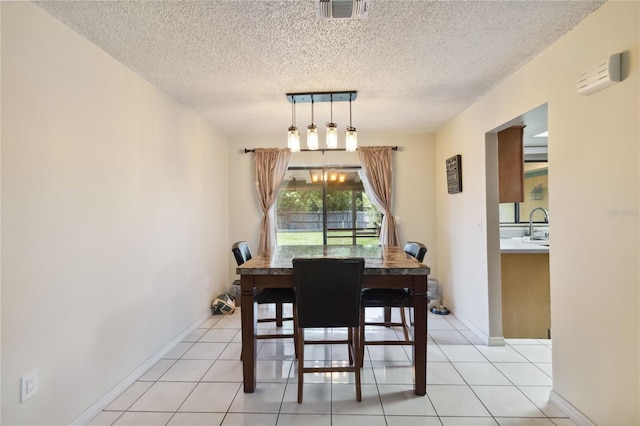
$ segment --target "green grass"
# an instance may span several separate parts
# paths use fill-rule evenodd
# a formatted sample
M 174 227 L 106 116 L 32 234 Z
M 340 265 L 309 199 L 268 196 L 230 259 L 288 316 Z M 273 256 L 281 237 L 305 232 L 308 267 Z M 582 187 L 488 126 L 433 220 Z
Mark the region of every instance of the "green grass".
M 323 241 L 322 237 L 323 235 L 321 231 L 309 231 L 283 232 L 281 231 L 277 233 L 278 245 L 322 245 Z M 353 243 L 350 231 L 338 232 L 334 231 L 329 235 L 345 235 L 348 237 L 342 238 L 328 238 L 328 245 L 350 245 Z M 362 245 L 372 245 L 379 244 L 379 238 L 375 236 L 369 237 L 357 237 L 357 244 Z

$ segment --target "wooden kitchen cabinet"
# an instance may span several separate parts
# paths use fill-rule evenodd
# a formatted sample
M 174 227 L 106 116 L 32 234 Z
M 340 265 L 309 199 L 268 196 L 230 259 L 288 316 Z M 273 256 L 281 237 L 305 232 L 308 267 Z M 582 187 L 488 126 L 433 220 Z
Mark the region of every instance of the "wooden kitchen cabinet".
M 499 203 L 524 202 L 524 159 L 523 132 L 524 126 L 514 126 L 498 132 L 498 170 L 499 192 Z
M 548 338 L 551 329 L 550 304 L 549 253 L 502 253 L 501 260 L 502 313 L 503 334 L 504 338 Z

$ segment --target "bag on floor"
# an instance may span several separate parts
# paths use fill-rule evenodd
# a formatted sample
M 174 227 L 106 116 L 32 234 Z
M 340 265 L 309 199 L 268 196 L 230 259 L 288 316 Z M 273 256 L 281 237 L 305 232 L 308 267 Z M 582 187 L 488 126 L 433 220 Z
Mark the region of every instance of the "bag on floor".
M 215 314 L 221 313 L 222 314 L 229 315 L 234 313 L 236 306 L 234 297 L 227 293 L 222 293 L 213 300 L 212 305 L 212 313 Z

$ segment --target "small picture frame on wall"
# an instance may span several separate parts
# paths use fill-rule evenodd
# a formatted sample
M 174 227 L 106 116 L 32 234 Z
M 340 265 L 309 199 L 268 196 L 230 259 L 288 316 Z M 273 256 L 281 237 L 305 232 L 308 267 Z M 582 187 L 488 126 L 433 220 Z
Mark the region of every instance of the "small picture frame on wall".
M 461 155 L 456 155 L 451 157 L 446 160 L 446 167 L 447 177 L 448 193 L 453 194 L 462 192 L 462 176 Z

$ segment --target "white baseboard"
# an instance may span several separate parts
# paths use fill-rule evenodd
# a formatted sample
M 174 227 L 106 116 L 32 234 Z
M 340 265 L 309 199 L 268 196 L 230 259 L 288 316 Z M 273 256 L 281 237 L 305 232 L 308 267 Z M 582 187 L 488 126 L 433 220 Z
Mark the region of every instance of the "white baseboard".
M 591 422 L 587 417 L 572 405 L 553 390 L 550 393 L 549 401 L 556 406 L 566 414 L 567 414 L 572 421 L 577 424 L 581 426 L 596 426 L 595 423 Z
M 488 346 L 505 346 L 505 341 L 504 337 L 500 336 L 501 337 L 489 337 L 487 343 Z
M 452 304 L 450 310 L 459 321 L 460 321 L 474 334 L 483 342 L 488 346 L 504 346 L 505 344 L 504 337 L 501 336 L 497 337 L 491 337 L 475 326 L 473 323 L 463 316 L 458 314 L 455 309 L 455 308 Z
M 129 375 L 75 419 L 70 425 L 73 426 L 82 426 L 86 425 L 104 409 L 108 406 L 121 394 L 134 383 L 146 372 L 186 337 L 211 316 L 210 309 L 208 312 L 202 316 L 160 349 Z

